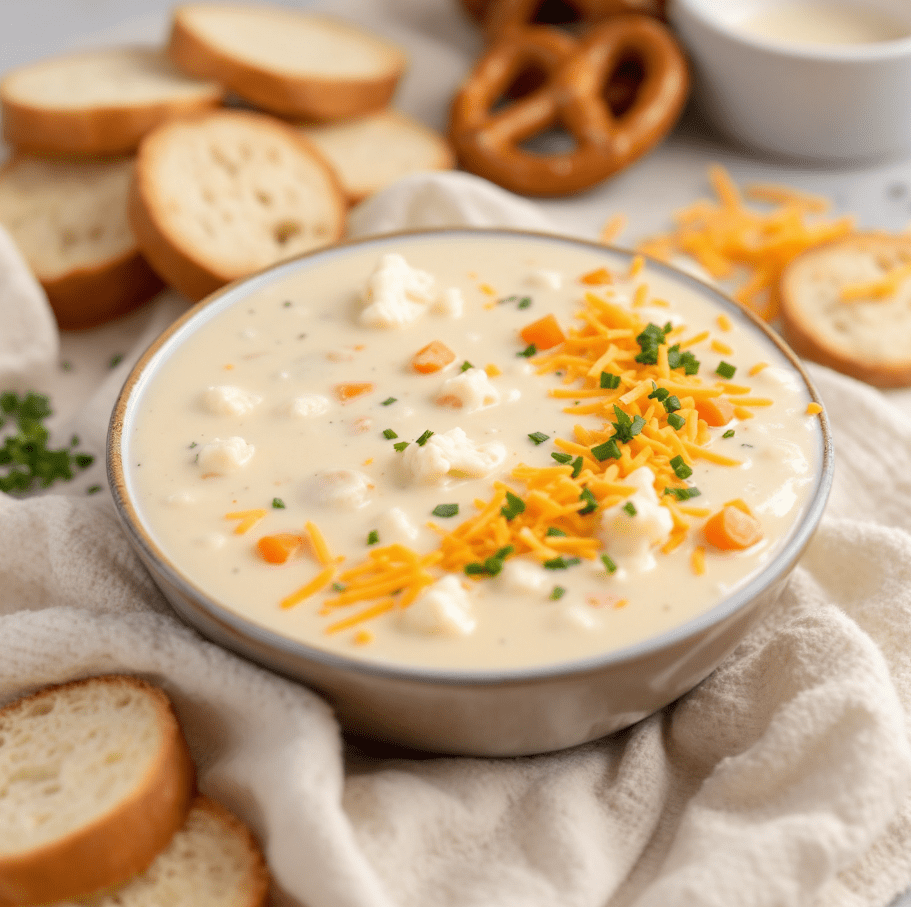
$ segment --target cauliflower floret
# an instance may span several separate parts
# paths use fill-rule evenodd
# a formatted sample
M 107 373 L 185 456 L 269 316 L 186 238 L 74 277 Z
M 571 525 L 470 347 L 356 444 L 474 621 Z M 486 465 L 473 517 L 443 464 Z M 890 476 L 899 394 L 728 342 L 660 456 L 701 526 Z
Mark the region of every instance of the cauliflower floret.
M 539 592 L 553 587 L 553 577 L 548 575 L 548 571 L 536 562 L 524 557 L 508 558 L 504 563 L 503 567 L 496 579 L 496 583 L 508 591 L 518 593 L 530 593 Z
M 667 540 L 673 527 L 673 519 L 668 509 L 661 505 L 654 489 L 654 473 L 645 466 L 633 471 L 624 480 L 624 484 L 632 485 L 637 490 L 620 503 L 603 511 L 599 533 L 607 551 L 614 560 L 629 559 L 639 569 L 647 569 L 655 564 L 651 549 Z
M 204 474 L 226 475 L 237 471 L 245 466 L 253 457 L 255 450 L 254 446 L 248 443 L 241 437 L 234 436 L 224 440 L 217 438 L 202 447 L 198 454 L 197 462 Z
M 312 393 L 303 395 L 294 399 L 290 405 L 289 410 L 292 415 L 303 418 L 307 418 L 317 416 L 326 412 L 330 408 L 329 400 L 325 397 L 318 394 Z
M 404 450 L 404 465 L 413 481 L 422 484 L 431 484 L 440 482 L 446 478 L 480 477 L 488 475 L 506 459 L 506 447 L 499 442 L 479 443 L 472 441 L 461 428 L 456 427 L 444 433 L 434 434 L 422 445 L 413 442 Z
M 501 396 L 499 391 L 484 370 L 472 367 L 444 381 L 436 403 L 463 409 L 466 413 L 499 403 Z
M 363 297 L 365 306 L 360 315 L 360 323 L 373 327 L 399 327 L 413 322 L 423 315 L 434 300 L 435 279 L 431 274 L 410 267 L 400 254 L 390 253 L 383 256 L 368 281 Z
M 214 415 L 226 415 L 238 417 L 248 414 L 261 402 L 262 398 L 258 395 L 238 387 L 226 385 L 208 387 L 203 394 L 203 404 L 206 410 Z
M 533 271 L 529 274 L 528 280 L 529 284 L 540 288 L 557 290 L 562 287 L 563 280 L 561 272 L 541 268 Z
M 464 298 L 460 289 L 453 287 L 445 289 L 440 295 L 433 306 L 434 310 L 440 314 L 450 317 L 457 318 L 463 316 L 465 303 Z
M 469 594 L 455 575 L 447 575 L 426 588 L 410 606 L 401 612 L 400 622 L 402 627 L 413 632 L 430 635 L 467 636 L 475 630 L 476 622 Z
M 394 507 L 379 516 L 377 527 L 381 539 L 391 542 L 399 542 L 403 543 L 412 542 L 419 537 L 419 529 L 411 522 L 406 514 L 401 508 Z
M 356 470 L 340 469 L 323 471 L 314 476 L 309 485 L 309 496 L 315 503 L 349 509 L 357 509 L 369 502 L 369 492 L 375 487 L 368 476 Z

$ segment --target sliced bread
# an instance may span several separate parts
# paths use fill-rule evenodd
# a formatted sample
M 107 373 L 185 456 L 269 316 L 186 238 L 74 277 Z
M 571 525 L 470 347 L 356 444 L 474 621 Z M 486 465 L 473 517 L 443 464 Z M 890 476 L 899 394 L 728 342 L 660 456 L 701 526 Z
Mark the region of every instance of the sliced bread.
M 337 173 L 350 204 L 356 203 L 407 174 L 422 171 L 452 169 L 455 165 L 454 154 L 447 140 L 440 134 L 396 110 L 388 109 L 365 117 L 344 122 L 302 127 L 301 131 L 322 153 Z
M 798 256 L 784 269 L 779 287 L 782 334 L 798 354 L 878 387 L 901 387 L 911 385 L 911 236 L 865 232 L 809 249 Z
M 0 171 L 0 222 L 6 227 L 38 281 L 42 284 L 61 329 L 90 327 L 119 316 L 151 298 L 163 285 L 142 257 L 127 221 L 127 195 L 134 163 L 131 157 L 67 160 L 15 156 Z
M 144 872 L 121 887 L 103 894 L 76 902 L 68 901 L 54 907 L 263 907 L 268 893 L 269 877 L 262 853 L 248 828 L 219 803 L 202 796 L 196 796 L 184 826 L 173 837 L 167 847 Z
M 193 794 L 195 771 L 183 734 L 167 697 L 161 690 L 133 676 L 108 675 L 50 687 L 0 709 L 0 906 L 32 905 L 79 897 L 120 884 L 147 868 L 185 821 Z
M 166 118 L 220 105 L 225 89 L 215 82 L 198 80 L 178 71 L 163 49 L 137 46 L 98 49 L 44 60 L 14 69 L 0 83 L 0 106 L 2 110 L 4 139 L 16 150 L 29 153 L 79 155 L 122 154 L 134 150 L 142 136 Z
M 167 123 L 148 135 L 140 146 L 128 205 L 130 222 L 143 254 L 164 280 L 192 300 L 198 300 L 227 283 L 291 257 L 338 241 L 344 228 L 346 208 L 344 196 L 333 170 L 297 130 L 267 115 L 238 111 L 222 111 Z
M 406 67 L 406 57 L 396 45 L 349 22 L 279 6 L 208 3 L 191 3 L 175 8 L 168 48 L 175 63 L 189 75 L 219 80 L 241 98 L 266 111 L 285 117 L 321 121 L 355 117 L 387 106 Z

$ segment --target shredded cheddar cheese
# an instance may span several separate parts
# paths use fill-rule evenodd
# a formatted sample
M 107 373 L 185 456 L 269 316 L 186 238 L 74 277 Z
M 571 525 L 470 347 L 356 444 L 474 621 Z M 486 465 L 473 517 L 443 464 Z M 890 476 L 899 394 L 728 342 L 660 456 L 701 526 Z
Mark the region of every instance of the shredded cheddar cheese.
M 263 509 L 253 509 L 249 510 L 231 512 L 225 515 L 225 520 L 237 520 L 239 521 L 233 532 L 239 535 L 246 533 L 261 521 L 267 515 L 267 510 Z
M 878 279 L 873 281 L 846 285 L 840 288 L 839 295 L 840 300 L 845 303 L 853 303 L 861 301 L 873 301 L 887 299 L 894 296 L 903 282 L 911 278 L 911 262 L 906 262 L 891 267 Z

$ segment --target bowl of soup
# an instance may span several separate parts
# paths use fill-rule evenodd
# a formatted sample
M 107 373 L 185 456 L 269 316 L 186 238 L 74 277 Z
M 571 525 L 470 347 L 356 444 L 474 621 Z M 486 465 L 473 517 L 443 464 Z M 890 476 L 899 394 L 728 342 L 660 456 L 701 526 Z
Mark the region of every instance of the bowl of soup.
M 694 95 L 705 116 L 721 133 L 750 148 L 778 156 L 814 162 L 861 163 L 911 154 L 911 121 L 906 114 L 911 102 L 911 6 L 904 0 L 725 0 L 669 0 L 668 17 L 691 58 L 694 76 Z
M 822 515 L 832 478 L 831 440 L 823 408 L 801 363 L 768 327 L 715 289 L 671 267 L 622 250 L 563 237 L 507 230 L 441 229 L 351 241 L 276 266 L 228 287 L 197 305 L 153 343 L 128 377 L 113 413 L 107 462 L 116 505 L 127 535 L 178 614 L 210 639 L 326 695 L 349 731 L 428 751 L 480 755 L 516 755 L 560 749 L 618 731 L 671 702 L 705 679 L 778 595 Z

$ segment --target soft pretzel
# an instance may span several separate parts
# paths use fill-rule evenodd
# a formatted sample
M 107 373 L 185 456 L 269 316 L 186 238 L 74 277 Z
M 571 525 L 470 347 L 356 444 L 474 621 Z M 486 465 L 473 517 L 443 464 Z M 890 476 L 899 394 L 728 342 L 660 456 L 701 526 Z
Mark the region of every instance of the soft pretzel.
M 591 188 L 651 149 L 673 126 L 685 103 L 689 81 L 685 57 L 667 28 L 653 17 L 624 13 L 595 26 L 577 40 L 556 29 L 541 26 L 512 30 L 480 59 L 452 103 L 449 135 L 464 168 L 517 193 L 541 196 L 565 195 Z M 571 151 L 537 155 L 522 148 L 521 143 L 555 128 L 564 128 L 575 141 Z M 619 110 L 609 100 L 611 79 L 632 61 L 642 77 Z M 513 86 L 529 72 L 543 75 L 543 82 L 516 100 L 504 100 Z

